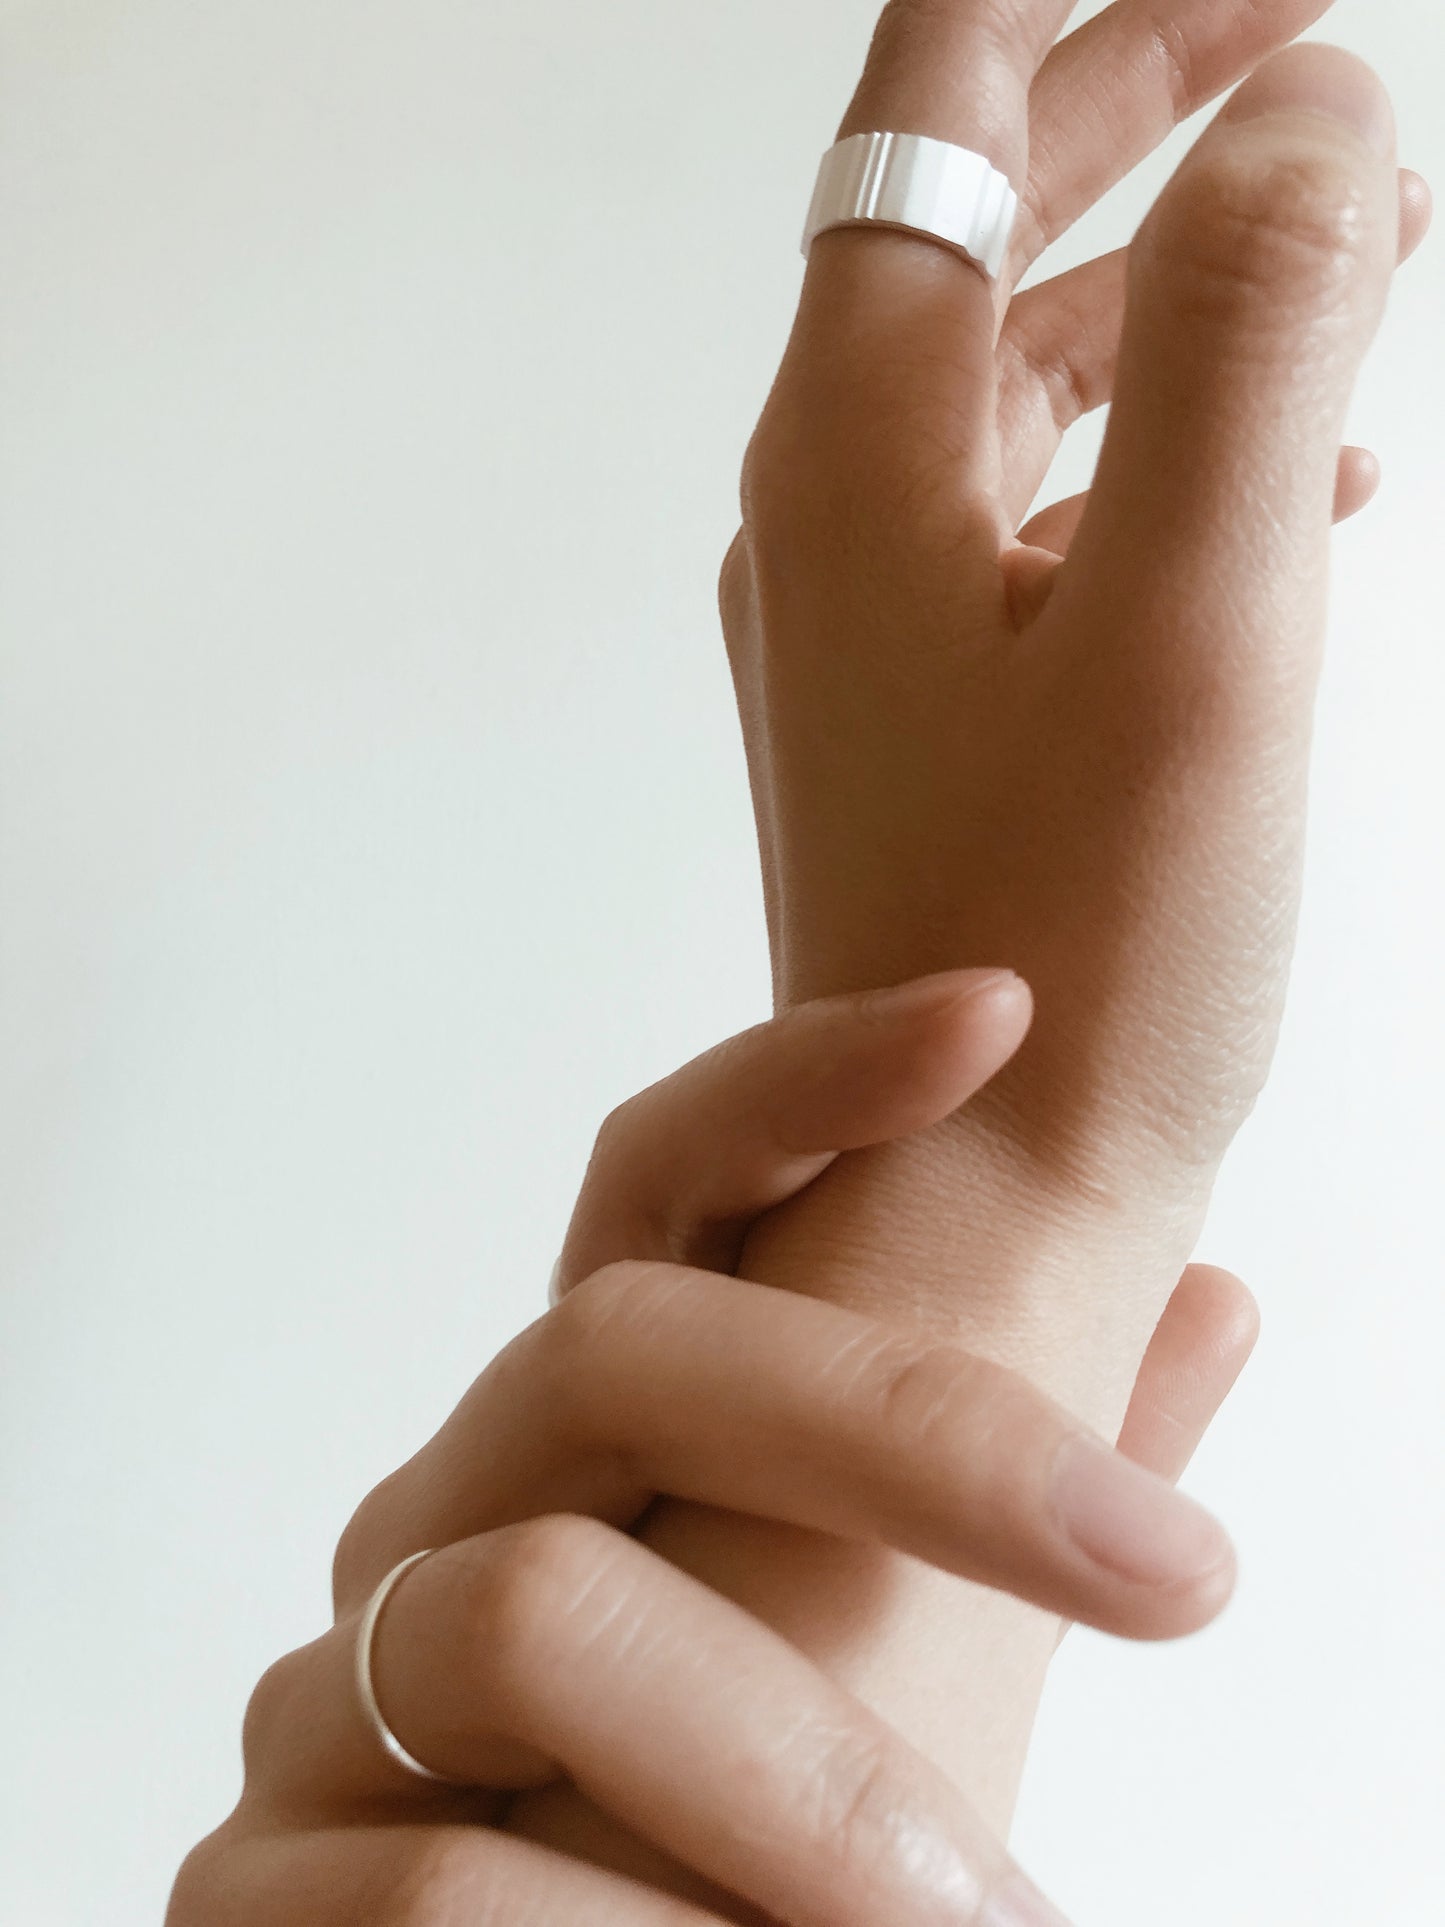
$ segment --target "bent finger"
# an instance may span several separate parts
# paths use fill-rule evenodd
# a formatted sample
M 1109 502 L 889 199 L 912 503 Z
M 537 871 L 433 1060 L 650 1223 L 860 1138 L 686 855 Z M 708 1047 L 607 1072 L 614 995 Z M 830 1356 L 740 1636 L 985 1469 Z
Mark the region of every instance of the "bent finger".
M 552 1282 L 553 1303 L 590 1272 L 622 1258 L 664 1258 L 713 1270 L 733 1270 L 750 1223 L 815 1180 L 839 1153 L 911 1134 L 941 1121 L 966 1101 L 1014 1055 L 1028 1027 L 1032 1007 L 1026 986 L 1009 971 L 969 970 L 941 973 L 890 989 L 815 1000 L 726 1041 L 617 1108 L 600 1132 Z
M 1125 311 L 1129 250 L 1123 249 L 1091 260 L 1020 295 L 1011 303 L 1000 340 L 1000 439 L 1005 475 L 1005 502 L 1010 516 L 1017 520 L 1036 495 L 1069 428 L 1112 398 Z M 1407 261 L 1423 242 L 1433 216 L 1429 187 L 1420 175 L 1401 170 L 1399 263 Z
M 480 1380 L 434 1442 L 375 1493 L 352 1526 L 343 1561 L 356 1596 L 416 1546 L 452 1542 L 504 1521 L 566 1510 L 630 1529 L 659 1494 L 894 1549 L 1110 1631 L 1137 1638 L 1168 1638 L 1195 1630 L 1222 1609 L 1234 1579 L 1230 1541 L 1210 1515 L 1087 1432 L 1021 1377 L 959 1348 L 799 1294 L 663 1264 L 625 1263 L 593 1275 L 561 1308 L 525 1332 Z
M 880 1919 L 906 1919 L 923 1927 L 1001 1920 L 1004 1893 L 1034 1895 L 949 1779 L 774 1631 L 632 1539 L 589 1520 L 563 1516 L 532 1521 L 436 1552 L 401 1577 L 379 1622 L 372 1675 L 386 1722 L 413 1756 L 460 1786 L 538 1787 L 563 1774 L 597 1806 L 704 1878 L 798 1927 L 872 1927 Z M 275 1814 L 370 1810 L 392 1799 L 409 1809 L 472 1796 L 424 1785 L 389 1759 L 360 1715 L 351 1685 L 354 1619 L 282 1665 L 251 1728 L 265 1771 L 256 1795 Z
M 1130 293 L 1112 415 L 1090 503 L 1055 588 L 1048 617 L 1110 639 L 1120 671 L 1167 679 L 1189 702 L 1208 700 L 1219 717 L 1267 730 L 1277 750 L 1302 746 L 1322 631 L 1329 533 L 1344 420 L 1363 355 L 1379 324 L 1397 247 L 1399 199 L 1389 101 L 1370 70 L 1340 51 L 1311 45 L 1276 58 L 1241 90 L 1166 191 L 1131 251 Z M 1289 706 L 1287 742 L 1279 734 L 1281 696 Z M 1252 755 L 1253 737 L 1233 746 Z
M 1119 1437 L 1118 1451 L 1162 1478 L 1176 1481 L 1183 1473 L 1253 1352 L 1259 1333 L 1259 1309 L 1253 1296 L 1239 1278 L 1211 1266 L 1190 1266 L 1173 1293 L 1146 1352 Z
M 1199 1265 L 1188 1267 L 1168 1302 L 1142 1362 L 1118 1441 L 1119 1452 L 1161 1478 L 1174 1481 L 1181 1477 L 1252 1353 L 1259 1329 L 1258 1305 L 1242 1282 L 1227 1272 Z M 1065 1618 L 1060 1630 L 1061 1642 L 1072 1622 Z

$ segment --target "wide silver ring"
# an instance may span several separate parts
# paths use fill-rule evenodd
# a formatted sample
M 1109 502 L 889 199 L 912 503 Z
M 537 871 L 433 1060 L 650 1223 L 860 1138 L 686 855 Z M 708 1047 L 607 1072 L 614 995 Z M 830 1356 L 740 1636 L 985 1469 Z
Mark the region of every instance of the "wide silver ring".
M 438 1784 L 457 1786 L 466 1784 L 432 1771 L 412 1756 L 389 1727 L 381 1711 L 375 1690 L 372 1670 L 374 1641 L 379 1620 L 390 1595 L 401 1578 L 413 1567 L 429 1556 L 434 1549 L 425 1549 L 404 1559 L 383 1579 L 372 1595 L 361 1620 L 356 1647 L 356 1683 L 359 1700 L 366 1718 L 382 1747 L 391 1759 L 416 1777 Z
M 801 246 L 806 256 L 816 235 L 837 226 L 877 224 L 918 234 L 946 245 L 996 281 L 1004 265 L 1018 212 L 1018 197 L 1008 179 L 980 153 L 928 137 L 902 133 L 858 133 L 839 142 L 823 156 Z

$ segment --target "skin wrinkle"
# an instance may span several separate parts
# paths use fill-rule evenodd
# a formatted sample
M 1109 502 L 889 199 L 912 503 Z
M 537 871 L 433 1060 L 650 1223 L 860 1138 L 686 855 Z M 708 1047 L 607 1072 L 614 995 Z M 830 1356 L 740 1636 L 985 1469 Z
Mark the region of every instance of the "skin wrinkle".
M 1271 354 L 1281 334 L 1296 334 L 1304 318 L 1313 336 L 1326 338 L 1351 322 L 1364 251 L 1374 237 L 1374 208 L 1325 141 L 1298 144 L 1286 157 L 1273 152 L 1268 134 L 1252 128 L 1207 183 L 1186 182 L 1180 194 L 1192 193 L 1196 219 L 1161 236 L 1151 227 L 1141 239 L 1155 270 L 1171 289 L 1171 303 L 1187 322 L 1204 327 L 1229 325 L 1235 359 L 1260 335 Z

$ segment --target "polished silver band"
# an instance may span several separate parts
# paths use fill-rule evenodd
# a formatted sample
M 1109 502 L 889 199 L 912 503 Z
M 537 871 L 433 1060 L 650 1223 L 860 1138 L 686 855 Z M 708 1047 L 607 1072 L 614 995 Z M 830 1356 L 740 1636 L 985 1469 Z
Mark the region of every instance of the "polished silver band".
M 394 1761 L 415 1776 L 430 1782 L 449 1785 L 462 1785 L 427 1768 L 409 1753 L 389 1727 L 380 1710 L 372 1675 L 373 1646 L 378 1622 L 393 1589 L 406 1572 L 430 1555 L 433 1549 L 425 1549 L 406 1558 L 384 1578 L 373 1594 L 362 1617 L 356 1648 L 356 1680 L 358 1695 L 367 1720 L 385 1751 Z
M 979 153 L 925 136 L 897 133 L 859 133 L 837 143 L 823 157 L 801 247 L 806 256 L 816 235 L 832 227 L 873 223 L 904 229 L 943 243 L 996 280 L 1002 270 L 1018 212 L 1018 197 L 1007 178 Z

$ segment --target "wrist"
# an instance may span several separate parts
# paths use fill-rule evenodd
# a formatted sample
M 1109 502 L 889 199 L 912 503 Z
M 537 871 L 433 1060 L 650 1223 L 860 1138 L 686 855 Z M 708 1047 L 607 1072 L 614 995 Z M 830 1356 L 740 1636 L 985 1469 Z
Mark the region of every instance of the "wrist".
M 759 1221 L 746 1242 L 739 1270 L 746 1277 L 917 1324 L 1025 1375 L 1098 1430 L 1111 1435 L 1121 1421 L 1143 1352 L 1193 1250 L 1208 1202 L 1212 1172 L 1161 1173 L 1153 1184 L 1085 1185 L 980 1125 L 968 1110 L 913 1138 L 846 1155 L 801 1195 Z

